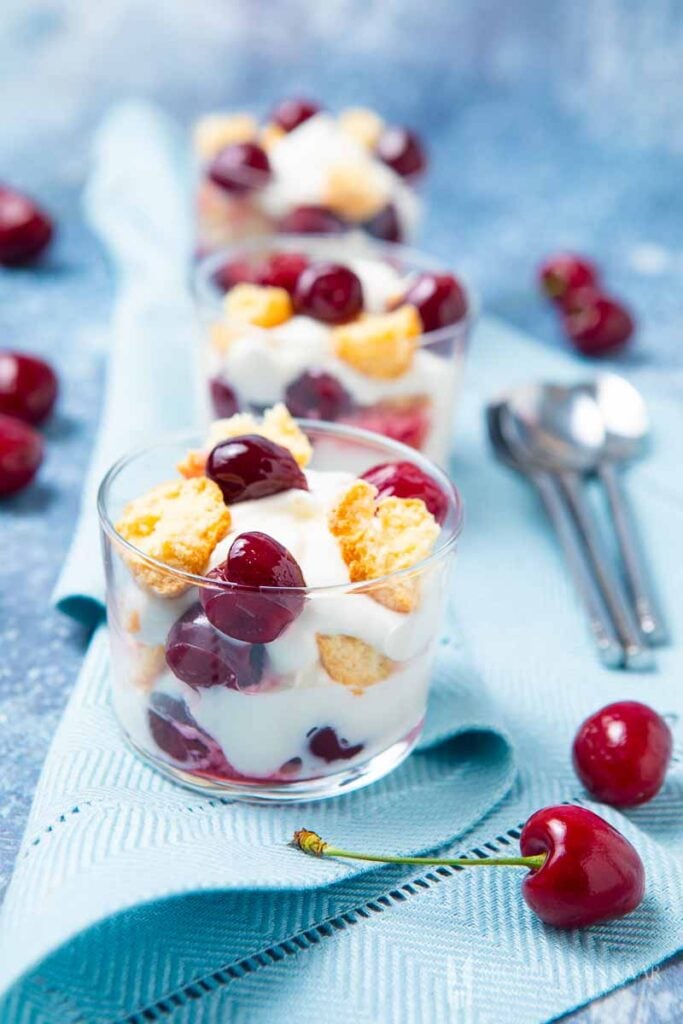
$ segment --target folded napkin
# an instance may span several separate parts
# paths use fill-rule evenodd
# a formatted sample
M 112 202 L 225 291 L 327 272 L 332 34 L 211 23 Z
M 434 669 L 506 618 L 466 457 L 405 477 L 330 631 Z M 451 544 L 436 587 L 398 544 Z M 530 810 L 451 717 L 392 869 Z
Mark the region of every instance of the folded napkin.
M 483 431 L 482 403 L 498 389 L 532 375 L 569 379 L 582 375 L 583 367 L 494 321 L 484 321 L 474 341 L 453 472 L 465 496 L 468 515 L 452 591 L 462 643 L 447 639 L 440 648 L 424 748 L 376 786 L 327 803 L 281 808 L 250 807 L 193 795 L 148 770 L 123 747 L 108 707 L 106 634 L 99 628 L 45 766 L 0 924 L 0 1021 L 37 1024 L 261 1021 L 276 1024 L 301 1017 L 336 1022 L 443 1022 L 532 1024 L 554 1018 L 636 975 L 680 948 L 683 929 L 683 778 L 674 770 L 658 799 L 628 817 L 596 807 L 632 839 L 647 863 L 647 899 L 631 918 L 570 934 L 549 931 L 527 910 L 520 896 L 521 871 L 382 868 L 307 858 L 285 845 L 294 826 L 310 826 L 338 845 L 390 852 L 440 846 L 476 857 L 514 848 L 520 822 L 537 806 L 581 795 L 567 756 L 580 717 L 613 698 L 639 696 L 673 717 L 681 714 L 683 654 L 676 646 L 658 655 L 659 671 L 649 677 L 611 673 L 599 667 L 553 537 L 529 488 L 490 459 Z M 182 150 L 170 124 L 148 108 L 128 107 L 115 113 L 101 130 L 88 210 L 119 264 L 122 281 L 114 319 L 109 390 L 97 457 L 103 462 L 123 447 L 193 418 L 182 403 L 187 391 L 191 310 L 184 280 L 189 231 L 177 218 L 183 206 Z M 672 628 L 683 609 L 683 486 L 670 447 L 662 443 L 630 480 Z M 64 608 L 95 621 L 101 614 L 101 577 L 93 569 L 92 497 L 98 466 L 85 499 L 85 514 L 56 596 Z M 653 404 L 657 438 L 683 430 L 683 417 L 672 401 Z M 514 787 L 511 747 L 498 722 L 506 721 L 521 765 Z

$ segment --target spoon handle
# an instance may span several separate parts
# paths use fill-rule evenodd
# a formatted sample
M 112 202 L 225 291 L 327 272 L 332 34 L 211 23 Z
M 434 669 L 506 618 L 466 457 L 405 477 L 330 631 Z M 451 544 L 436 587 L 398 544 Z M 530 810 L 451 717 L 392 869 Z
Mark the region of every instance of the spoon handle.
M 578 473 L 564 470 L 557 474 L 583 539 L 601 592 L 625 651 L 625 667 L 641 671 L 653 668 L 652 654 L 645 645 L 637 622 L 619 578 L 612 568 L 603 546 L 593 512 L 586 498 L 583 479 Z
M 653 593 L 651 581 L 645 563 L 629 500 L 618 471 L 613 463 L 606 461 L 600 463 L 598 469 L 600 478 L 605 489 L 620 551 L 626 582 L 641 630 L 647 642 L 651 645 L 664 644 L 667 640 L 667 633 Z
M 625 651 L 615 631 L 613 622 L 606 608 L 587 557 L 585 548 L 575 522 L 565 501 L 558 480 L 550 472 L 534 471 L 528 473 L 538 492 L 561 545 L 567 563 L 586 610 L 590 629 L 593 635 L 601 662 L 610 669 L 623 667 Z

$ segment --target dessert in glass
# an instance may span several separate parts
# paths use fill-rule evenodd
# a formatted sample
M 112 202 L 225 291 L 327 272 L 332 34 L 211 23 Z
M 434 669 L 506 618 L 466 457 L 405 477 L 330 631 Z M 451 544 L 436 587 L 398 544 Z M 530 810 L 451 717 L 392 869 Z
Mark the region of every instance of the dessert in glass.
M 366 108 L 351 108 L 334 115 L 309 100 L 284 100 L 263 124 L 249 112 L 215 113 L 199 118 L 194 131 L 194 145 L 198 166 L 197 212 L 200 248 L 204 251 L 257 235 L 276 233 L 339 233 L 360 229 L 382 240 L 402 242 L 413 236 L 420 215 L 416 187 L 426 168 L 425 152 L 419 138 L 407 128 L 386 124 L 378 114 Z
M 202 398 L 207 417 L 230 415 L 236 411 L 257 411 L 282 401 L 294 416 L 349 424 L 372 430 L 418 449 L 442 466 L 446 464 L 451 444 L 454 412 L 472 318 L 471 299 L 462 281 L 427 258 L 400 246 L 363 240 L 353 242 L 328 236 L 284 236 L 252 241 L 205 258 L 193 271 L 200 326 Z
M 207 438 L 174 439 L 124 457 L 106 475 L 98 495 L 106 571 L 114 708 L 131 745 L 153 766 L 186 785 L 252 800 L 319 799 L 362 786 L 384 775 L 405 758 L 420 735 L 452 557 L 463 514 L 457 490 L 439 469 L 409 448 L 353 427 L 293 420 L 282 404 L 257 417 L 245 413 L 213 423 Z

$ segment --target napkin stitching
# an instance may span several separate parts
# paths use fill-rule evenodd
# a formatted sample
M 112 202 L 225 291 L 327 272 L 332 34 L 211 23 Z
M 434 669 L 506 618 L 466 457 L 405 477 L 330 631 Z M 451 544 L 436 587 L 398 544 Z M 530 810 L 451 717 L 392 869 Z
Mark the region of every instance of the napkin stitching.
M 152 1024 L 170 1017 L 175 1011 L 259 970 L 311 949 L 325 939 L 332 938 L 338 931 L 343 931 L 414 897 L 466 869 L 465 867 L 440 865 L 422 875 L 401 883 L 380 895 L 357 906 L 329 917 L 266 947 L 205 974 L 156 999 L 151 1003 L 115 1020 L 111 1024 Z M 484 859 L 491 853 L 505 853 L 503 848 L 511 845 L 510 840 L 519 840 L 523 823 L 517 825 L 458 856 Z M 582 802 L 578 798 L 561 801 L 565 803 Z

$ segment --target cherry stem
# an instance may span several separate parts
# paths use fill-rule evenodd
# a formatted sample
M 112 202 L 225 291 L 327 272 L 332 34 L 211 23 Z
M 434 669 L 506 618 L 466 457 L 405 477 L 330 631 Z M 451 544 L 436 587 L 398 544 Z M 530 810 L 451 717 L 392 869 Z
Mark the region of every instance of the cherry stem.
M 291 844 L 305 853 L 320 857 L 324 856 L 353 859 L 373 862 L 420 865 L 464 867 L 501 866 L 526 867 L 530 869 L 540 869 L 546 861 L 547 854 L 541 854 L 524 857 L 478 858 L 479 859 L 459 858 L 413 857 L 372 854 L 345 850 L 331 846 L 316 833 L 305 829 L 295 831 Z

